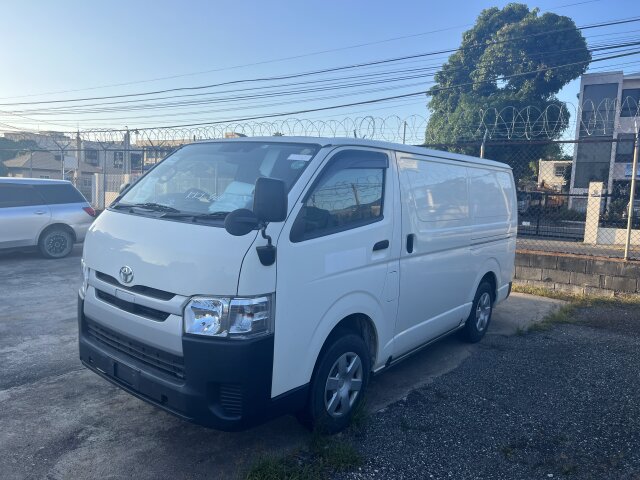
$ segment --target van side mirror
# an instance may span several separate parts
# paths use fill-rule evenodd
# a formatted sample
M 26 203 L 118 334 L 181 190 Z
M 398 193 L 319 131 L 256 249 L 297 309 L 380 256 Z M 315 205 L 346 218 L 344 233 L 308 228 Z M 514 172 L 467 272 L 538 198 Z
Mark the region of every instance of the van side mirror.
M 127 183 L 120 184 L 119 191 L 120 195 L 125 190 L 131 185 L 128 181 Z
M 285 183 L 281 180 L 271 178 L 261 177 L 256 180 L 254 195 L 253 206 L 253 210 L 258 220 L 265 223 L 272 222 L 280 222 L 286 219 L 288 208 L 287 192 Z
M 259 222 L 257 217 L 254 212 L 248 209 L 238 209 L 231 212 L 225 217 L 224 226 L 225 230 L 232 235 L 237 236 L 244 236 L 259 226 Z

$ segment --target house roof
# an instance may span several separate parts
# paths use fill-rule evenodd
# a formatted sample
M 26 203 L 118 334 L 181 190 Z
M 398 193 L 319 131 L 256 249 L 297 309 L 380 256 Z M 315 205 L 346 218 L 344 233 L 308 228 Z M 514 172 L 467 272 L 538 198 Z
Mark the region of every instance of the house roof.
M 54 153 L 46 151 L 37 151 L 33 153 L 33 158 L 31 158 L 31 153 L 23 154 L 3 162 L 7 168 L 14 168 L 27 169 L 33 167 L 33 169 L 44 170 L 61 170 L 61 165 L 60 160 L 56 160 Z M 85 173 L 97 173 L 102 171 L 102 169 L 84 162 L 80 162 L 80 170 Z

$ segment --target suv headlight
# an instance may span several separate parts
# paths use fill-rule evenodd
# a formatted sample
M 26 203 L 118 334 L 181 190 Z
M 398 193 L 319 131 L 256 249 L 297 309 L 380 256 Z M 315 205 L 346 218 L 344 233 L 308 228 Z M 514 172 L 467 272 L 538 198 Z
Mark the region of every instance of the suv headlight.
M 82 283 L 80 289 L 80 294 L 84 297 L 86 290 L 88 286 L 89 274 L 89 269 L 86 264 L 83 258 L 81 260 L 82 279 Z
M 232 298 L 226 297 L 207 297 L 201 296 L 193 297 L 186 306 L 184 312 L 184 330 L 186 334 L 202 335 L 215 337 L 246 338 L 272 333 L 272 301 L 270 295 L 257 297 Z

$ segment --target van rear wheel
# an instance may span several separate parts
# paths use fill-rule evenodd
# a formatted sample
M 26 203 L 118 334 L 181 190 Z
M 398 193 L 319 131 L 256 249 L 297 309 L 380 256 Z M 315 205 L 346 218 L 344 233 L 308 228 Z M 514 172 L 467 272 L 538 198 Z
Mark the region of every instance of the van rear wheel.
M 479 286 L 473 301 L 471 312 L 461 332 L 463 339 L 471 343 L 475 343 L 481 340 L 486 333 L 491 319 L 494 300 L 494 296 L 493 289 L 490 283 L 486 282 L 482 282 Z
M 309 399 L 305 410 L 298 415 L 299 420 L 311 429 L 316 429 L 322 433 L 331 434 L 337 433 L 347 427 L 354 412 L 362 402 L 364 391 L 368 383 L 371 365 L 368 348 L 362 338 L 354 334 L 348 334 L 335 340 L 322 354 L 311 383 Z

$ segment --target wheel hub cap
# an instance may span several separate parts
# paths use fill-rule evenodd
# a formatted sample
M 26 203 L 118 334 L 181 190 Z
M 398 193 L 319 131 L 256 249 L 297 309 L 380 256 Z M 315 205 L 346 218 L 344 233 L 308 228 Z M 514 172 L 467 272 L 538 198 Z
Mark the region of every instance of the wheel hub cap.
M 328 413 L 333 417 L 341 417 L 349 413 L 354 404 L 357 399 L 362 387 L 363 377 L 363 369 L 361 359 L 356 353 L 348 352 L 339 357 L 330 370 L 325 387 L 325 407 Z
M 476 326 L 478 331 L 483 331 L 487 326 L 491 313 L 491 298 L 488 292 L 484 292 L 479 299 L 477 304 L 476 311 Z

